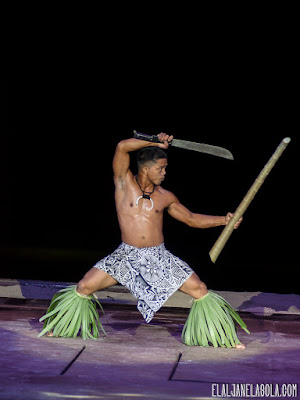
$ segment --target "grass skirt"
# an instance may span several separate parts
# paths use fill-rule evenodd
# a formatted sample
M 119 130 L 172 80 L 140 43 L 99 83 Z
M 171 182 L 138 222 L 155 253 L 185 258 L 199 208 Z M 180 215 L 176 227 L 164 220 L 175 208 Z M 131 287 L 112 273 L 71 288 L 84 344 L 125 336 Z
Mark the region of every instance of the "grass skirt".
M 39 337 L 49 332 L 53 332 L 53 336 L 58 336 L 67 338 L 80 336 L 84 339 L 97 339 L 100 334 L 100 328 L 105 335 L 107 335 L 100 321 L 99 315 L 96 308 L 96 304 L 98 304 L 103 313 L 103 308 L 97 299 L 93 295 L 87 296 L 79 294 L 76 290 L 76 286 L 73 285 L 61 290 L 55 294 L 45 315 L 39 320 L 40 322 L 45 321 L 42 332 L 37 336 Z
M 206 295 L 199 299 L 194 301 L 182 332 L 182 340 L 186 345 L 193 346 L 202 346 L 207 347 L 211 345 L 215 347 L 228 347 L 226 348 L 236 347 L 237 344 L 241 344 L 236 333 L 238 323 L 249 335 L 247 327 L 238 314 L 230 305 L 227 301 L 217 294 L 211 291 L 209 291 Z

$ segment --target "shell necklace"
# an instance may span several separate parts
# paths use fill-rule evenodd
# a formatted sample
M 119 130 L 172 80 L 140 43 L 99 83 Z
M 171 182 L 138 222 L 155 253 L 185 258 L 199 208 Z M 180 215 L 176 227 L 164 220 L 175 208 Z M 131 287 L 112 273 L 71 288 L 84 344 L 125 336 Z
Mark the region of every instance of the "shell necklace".
M 136 181 L 140 189 L 143 194 L 137 198 L 136 202 L 136 206 L 138 206 L 139 202 L 139 200 L 143 198 L 143 199 L 147 199 L 151 201 L 151 208 L 148 210 L 151 211 L 153 209 L 154 205 L 154 203 L 150 196 L 154 191 L 156 187 L 157 186 L 153 184 L 154 186 L 152 192 L 149 192 L 143 191 L 138 181 L 137 176 L 135 176 Z

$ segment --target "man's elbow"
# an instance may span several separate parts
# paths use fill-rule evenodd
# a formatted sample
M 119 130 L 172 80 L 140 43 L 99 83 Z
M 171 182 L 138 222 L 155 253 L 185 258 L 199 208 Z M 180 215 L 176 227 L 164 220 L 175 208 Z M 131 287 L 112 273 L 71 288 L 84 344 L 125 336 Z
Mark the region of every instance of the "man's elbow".
M 117 146 L 116 150 L 123 153 L 128 153 L 132 151 L 136 150 L 135 145 L 135 141 L 137 141 L 137 139 L 129 138 L 131 139 L 126 139 L 119 142 Z M 139 140 L 138 142 L 140 142 Z
M 126 140 L 124 140 L 120 141 L 117 145 L 116 150 L 122 152 L 126 151 L 125 150 L 126 144 Z
M 193 213 L 192 212 L 187 221 L 187 225 L 190 227 L 195 228 L 204 229 L 208 227 L 206 223 L 203 219 L 201 215 Z
M 195 222 L 195 215 L 191 212 L 186 221 L 186 223 L 188 226 L 194 228 L 192 227 L 196 227 Z

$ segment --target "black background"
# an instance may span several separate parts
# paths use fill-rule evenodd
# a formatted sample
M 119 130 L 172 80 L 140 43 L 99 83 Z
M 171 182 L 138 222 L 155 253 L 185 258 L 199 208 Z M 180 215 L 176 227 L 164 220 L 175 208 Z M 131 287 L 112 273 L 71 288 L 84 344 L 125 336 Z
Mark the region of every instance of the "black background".
M 252 184 L 283 138 L 290 135 L 292 140 L 246 212 L 241 227 L 233 233 L 214 266 L 207 255 L 223 228 L 198 230 L 187 227 L 166 214 L 164 224 L 165 242 L 168 249 L 188 262 L 210 288 L 218 289 L 300 293 L 296 278 L 298 271 L 298 201 L 296 192 L 299 180 L 299 159 L 298 127 L 295 123 L 298 111 L 293 96 L 295 89 L 295 57 L 285 43 L 265 36 L 261 38 L 244 37 L 243 46 L 237 39 L 230 45 L 219 37 L 209 49 L 181 45 L 179 52 L 174 39 L 171 46 L 156 52 L 149 39 L 140 46 L 137 42 L 130 46 L 119 38 L 118 46 L 103 49 L 104 41 L 97 57 L 92 44 L 55 49 L 49 54 L 41 51 L 38 64 L 25 76 L 18 88 L 6 81 L 1 82 L 1 213 L 0 246 L 1 276 L 5 278 L 77 281 L 98 259 L 114 250 L 121 243 L 114 203 L 111 161 L 118 141 L 132 136 L 133 129 L 150 134 L 165 132 L 177 138 L 226 147 L 234 154 L 234 161 L 174 148 L 168 150 L 169 164 L 164 187 L 174 192 L 183 204 L 193 211 L 206 214 L 222 215 L 235 210 Z M 133 156 L 131 168 L 136 169 Z

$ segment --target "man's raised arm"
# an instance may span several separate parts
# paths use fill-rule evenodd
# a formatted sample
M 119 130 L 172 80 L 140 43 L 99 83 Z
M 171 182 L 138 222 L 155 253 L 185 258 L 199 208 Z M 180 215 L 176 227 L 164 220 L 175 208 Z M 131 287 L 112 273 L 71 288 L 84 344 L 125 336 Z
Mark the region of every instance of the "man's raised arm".
M 170 142 L 174 137 L 161 132 L 158 136 L 161 143 L 155 143 L 137 139 L 133 138 L 121 141 L 117 145 L 113 161 L 113 169 L 115 182 L 119 181 L 123 181 L 127 174 L 129 170 L 130 162 L 129 152 L 136 151 L 145 147 L 154 146 L 166 149 L 169 147 L 168 139 Z

